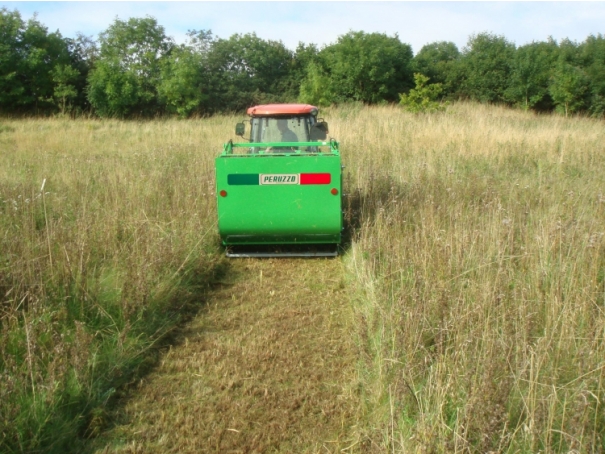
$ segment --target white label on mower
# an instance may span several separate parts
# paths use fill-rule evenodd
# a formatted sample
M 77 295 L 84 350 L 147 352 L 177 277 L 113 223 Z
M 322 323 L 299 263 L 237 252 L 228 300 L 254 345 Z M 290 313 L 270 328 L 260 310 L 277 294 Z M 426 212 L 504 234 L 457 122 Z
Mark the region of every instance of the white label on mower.
M 260 174 L 260 185 L 295 185 L 299 184 L 299 174 Z

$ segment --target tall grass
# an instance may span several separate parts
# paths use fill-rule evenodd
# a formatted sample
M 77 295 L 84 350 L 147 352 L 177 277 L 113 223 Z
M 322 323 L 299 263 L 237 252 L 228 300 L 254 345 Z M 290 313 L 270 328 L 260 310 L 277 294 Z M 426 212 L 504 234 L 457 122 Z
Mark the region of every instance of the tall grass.
M 221 266 L 216 249 L 213 168 L 212 159 L 229 131 L 213 120 L 189 122 L 163 121 L 146 122 L 31 120 L 27 121 L 4 121 L 0 133 L 0 344 L 0 452 L 55 452 L 78 451 L 80 439 L 97 434 L 104 426 L 106 404 L 119 387 L 135 378 L 154 359 L 153 344 L 173 329 L 182 317 L 200 306 L 207 283 Z
M 605 239 L 605 130 L 601 121 L 535 115 L 485 106 L 458 104 L 441 114 L 415 116 L 390 107 L 336 109 L 324 114 L 342 142 L 343 155 L 350 173 L 348 221 L 356 228 L 347 263 L 354 299 L 361 356 L 359 373 L 364 410 L 360 433 L 363 450 L 382 452 L 598 452 L 605 450 Z
M 344 258 L 356 321 L 359 350 L 360 442 L 353 448 L 366 452 L 597 452 L 605 451 L 605 281 L 605 132 L 601 121 L 532 114 L 472 104 L 455 104 L 444 113 L 414 116 L 394 107 L 349 106 L 323 110 L 333 136 L 339 138 L 346 170 L 346 218 L 352 238 Z M 219 117 L 197 121 L 158 121 L 142 122 L 41 120 L 3 121 L 0 130 L 0 452 L 79 451 L 80 440 L 103 430 L 107 402 L 154 359 L 153 346 L 185 316 L 200 307 L 208 280 L 222 267 L 216 248 L 213 159 L 238 119 Z

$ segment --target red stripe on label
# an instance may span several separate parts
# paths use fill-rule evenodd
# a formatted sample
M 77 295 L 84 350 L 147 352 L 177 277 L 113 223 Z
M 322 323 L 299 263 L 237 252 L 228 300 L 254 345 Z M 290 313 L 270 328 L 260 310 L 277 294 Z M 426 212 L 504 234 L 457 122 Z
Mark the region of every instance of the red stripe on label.
M 326 184 L 330 184 L 331 180 L 331 173 L 308 173 L 306 174 L 300 174 L 300 185 Z

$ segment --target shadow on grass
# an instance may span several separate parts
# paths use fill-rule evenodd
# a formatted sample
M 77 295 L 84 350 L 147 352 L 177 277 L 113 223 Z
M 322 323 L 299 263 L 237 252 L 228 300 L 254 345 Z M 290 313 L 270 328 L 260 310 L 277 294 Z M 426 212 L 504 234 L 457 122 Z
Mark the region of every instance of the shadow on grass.
M 348 192 L 343 198 L 343 205 L 344 229 L 342 237 L 341 249 L 341 253 L 347 252 L 350 248 L 352 244 L 359 236 L 364 226 L 370 223 L 375 219 L 378 212 L 383 209 L 388 209 L 389 205 L 392 201 L 407 197 L 409 194 L 409 190 L 389 176 L 377 176 L 379 177 L 369 179 L 366 187 L 360 188 L 354 188 L 348 183 Z
M 181 345 L 184 341 L 183 333 L 191 322 L 204 308 L 216 290 L 233 284 L 225 280 L 232 270 L 229 261 L 217 254 L 216 260 L 211 266 L 201 263 L 197 266 L 194 264 L 180 272 L 179 285 L 171 291 L 168 302 L 163 305 L 164 311 L 153 313 L 147 320 L 150 326 L 158 326 L 156 333 L 149 335 L 153 342 L 140 353 L 140 359 L 136 361 L 112 384 L 115 390 L 104 405 L 90 410 L 86 415 L 86 420 L 78 440 L 75 440 L 70 450 L 61 452 L 93 453 L 102 448 L 111 440 L 105 436 L 112 428 L 125 423 L 120 411 L 133 395 L 136 384 L 158 368 L 162 357 L 169 348 Z

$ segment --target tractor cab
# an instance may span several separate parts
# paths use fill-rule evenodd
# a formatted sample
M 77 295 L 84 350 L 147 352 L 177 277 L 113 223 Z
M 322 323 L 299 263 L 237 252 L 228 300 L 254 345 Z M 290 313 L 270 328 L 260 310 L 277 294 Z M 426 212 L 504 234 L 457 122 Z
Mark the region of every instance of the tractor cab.
M 236 125 L 236 134 L 252 143 L 301 143 L 321 141 L 326 141 L 328 129 L 327 123 L 317 118 L 318 110 L 315 106 L 300 104 L 274 104 L 251 107 L 247 112 L 251 118 Z M 311 147 L 289 146 L 250 147 L 247 153 L 262 153 L 267 152 L 278 153 L 295 151 L 319 153 L 317 145 Z M 249 135 L 245 138 L 247 122 L 249 127 Z
M 328 126 L 318 115 L 318 107 L 302 104 L 271 104 L 252 107 L 247 111 L 250 118 L 236 125 L 236 134 L 248 142 L 227 142 L 215 161 L 219 235 L 229 257 L 255 256 L 334 256 L 341 241 L 342 221 L 342 182 L 340 154 L 337 140 L 327 140 Z

